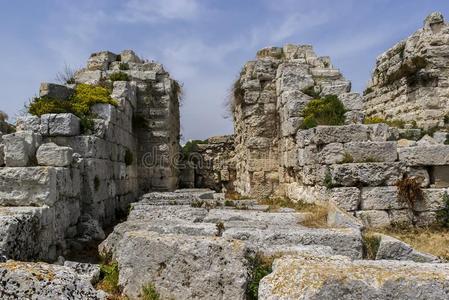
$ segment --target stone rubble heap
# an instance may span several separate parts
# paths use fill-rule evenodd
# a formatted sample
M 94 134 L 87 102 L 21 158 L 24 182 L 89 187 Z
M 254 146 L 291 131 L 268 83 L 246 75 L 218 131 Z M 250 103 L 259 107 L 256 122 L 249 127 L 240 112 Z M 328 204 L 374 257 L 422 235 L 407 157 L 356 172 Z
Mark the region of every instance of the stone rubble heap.
M 111 97 L 119 103 L 117 107 L 110 104 L 95 104 L 90 110 L 95 116 L 93 129 L 83 130 L 81 120 L 71 113 L 45 114 L 39 117 L 29 115 L 17 118 L 17 133 L 3 135 L 4 159 L 5 166 L 0 169 L 0 252 L 8 258 L 24 260 L 37 259 L 52 261 L 69 250 L 79 249 L 81 243 L 105 238 L 102 228 L 114 223 L 116 219 L 127 212 L 129 204 L 144 192 L 151 190 L 173 190 L 177 183 L 177 171 L 166 161 L 179 152 L 179 109 L 177 85 L 160 64 L 141 60 L 131 51 L 127 50 L 118 55 L 108 52 L 95 53 L 89 59 L 87 67 L 76 72 L 74 79 L 76 84 L 82 83 L 95 85 L 107 83 L 110 75 L 118 71 L 121 64 L 127 64 L 128 70 L 119 71 L 127 74 L 130 81 L 113 81 Z M 42 83 L 39 96 L 66 101 L 73 93 L 74 84 L 61 85 L 49 83 Z M 163 163 L 153 163 L 164 157 Z
M 392 120 L 397 119 L 409 122 L 416 121 L 419 127 L 428 128 L 447 125 L 448 120 L 444 118 L 449 112 L 449 96 L 447 92 L 449 85 L 449 68 L 448 64 L 449 48 L 448 42 L 449 36 L 449 24 L 445 22 L 442 13 L 433 13 L 424 20 L 425 26 L 378 57 L 372 78 L 365 92 L 363 107 L 368 117 L 376 116 Z

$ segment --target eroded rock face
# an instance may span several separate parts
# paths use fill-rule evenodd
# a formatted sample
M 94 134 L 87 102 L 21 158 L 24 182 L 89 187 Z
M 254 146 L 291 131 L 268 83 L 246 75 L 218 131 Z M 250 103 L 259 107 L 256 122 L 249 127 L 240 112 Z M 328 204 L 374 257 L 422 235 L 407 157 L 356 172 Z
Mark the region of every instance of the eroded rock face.
M 51 299 L 72 300 L 77 299 L 82 300 L 86 299 L 90 300 L 101 299 L 106 299 L 105 294 L 94 289 L 91 283 L 87 280 L 77 275 L 75 271 L 67 267 L 42 263 L 29 263 L 9 261 L 4 263 L 0 263 L 0 298 L 5 300 L 10 299 Z
M 398 119 L 410 122 L 415 121 L 421 127 L 445 126 L 444 116 L 449 112 L 448 108 L 449 98 L 446 92 L 448 85 L 449 72 L 447 67 L 449 50 L 447 43 L 449 35 L 449 27 L 441 13 L 433 13 L 427 17 L 422 28 L 378 57 L 372 79 L 365 92 L 364 101 L 364 110 L 368 116 L 376 116 L 388 119 Z
M 281 300 L 306 299 L 428 299 L 445 299 L 449 290 L 449 264 L 420 264 L 412 262 L 377 261 L 351 261 L 347 258 L 336 256 L 327 256 L 300 255 L 295 257 L 285 257 L 275 260 L 273 267 L 273 273 L 263 278 L 259 287 L 259 299 Z

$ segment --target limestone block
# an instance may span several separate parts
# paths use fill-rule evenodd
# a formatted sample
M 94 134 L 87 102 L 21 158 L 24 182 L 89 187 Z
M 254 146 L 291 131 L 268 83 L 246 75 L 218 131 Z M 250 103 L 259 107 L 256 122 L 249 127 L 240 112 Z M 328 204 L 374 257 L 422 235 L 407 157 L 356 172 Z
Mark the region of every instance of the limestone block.
M 413 147 L 417 145 L 416 141 L 404 139 L 401 139 L 397 141 L 397 147 L 402 147 L 400 148 L 407 147 Z
M 314 77 L 323 77 L 334 78 L 336 79 L 342 76 L 339 70 L 338 69 L 322 68 L 313 68 L 309 70 Z
M 24 116 L 18 116 L 16 119 L 16 130 L 17 132 L 22 131 L 32 131 L 36 133 L 40 133 L 40 117 L 36 116 L 28 115 Z
M 331 165 L 329 167 L 329 171 L 332 177 L 333 184 L 343 186 L 356 186 L 361 184 L 367 186 L 393 185 L 402 177 L 405 172 L 405 166 L 401 163 L 392 162 L 390 163 L 355 163 Z
M 31 165 L 34 162 L 36 150 L 41 143 L 42 139 L 40 135 L 30 131 L 23 131 L 3 136 L 4 152 L 4 158 L 5 162 L 8 167 L 23 167 Z
M 437 188 L 445 188 L 449 187 L 449 166 L 433 166 L 432 169 L 432 176 L 433 182 L 432 187 Z
M 115 123 L 117 119 L 117 112 L 116 107 L 110 104 L 101 103 L 97 103 L 91 107 L 91 113 L 95 115 L 97 117 L 109 122 Z
M 299 117 L 291 117 L 281 123 L 281 132 L 282 136 L 288 136 L 296 134 L 296 133 L 298 129 L 301 125 L 303 121 L 303 118 Z
M 449 145 L 431 145 L 427 146 L 421 146 L 398 148 L 399 160 L 406 162 L 409 166 L 414 166 L 437 165 L 435 166 L 444 165 L 449 165 Z
M 87 64 L 87 68 L 90 70 L 98 70 L 105 71 L 107 70 L 110 63 L 117 60 L 117 55 L 111 52 L 107 51 L 101 51 L 103 52 L 93 53 L 89 59 Z
M 449 138 L 449 134 L 447 132 L 443 132 L 439 131 L 433 134 L 433 138 L 437 143 L 441 144 L 445 144 L 445 143 L 448 139 Z
M 134 51 L 130 50 L 125 50 L 120 53 L 120 61 L 123 63 L 135 63 L 139 64 L 142 63 L 142 60 L 136 55 Z
M 387 235 L 379 234 L 380 242 L 378 250 L 376 256 L 376 260 L 396 260 L 413 261 L 423 263 L 441 262 L 438 258 L 432 255 L 426 253 L 422 253 L 414 249 L 409 245 L 397 239 Z
M 343 144 L 341 143 L 331 143 L 326 145 L 325 145 L 318 155 L 318 162 L 324 164 L 333 164 L 342 162 L 343 159 L 345 154 Z
M 329 198 L 332 201 L 340 208 L 347 211 L 354 211 L 358 209 L 360 202 L 360 190 L 355 187 L 342 187 L 340 188 L 332 188 L 329 192 L 330 195 Z
M 337 81 L 328 82 L 324 82 L 320 83 L 321 89 L 321 95 L 336 95 L 345 94 L 351 91 L 351 82 L 346 80 L 335 80 Z
M 63 147 L 59 146 L 54 143 L 47 143 L 42 145 L 38 148 L 36 156 L 38 164 L 42 166 L 46 166 L 65 167 L 70 165 L 72 161 L 73 150 L 69 147 Z
M 317 151 L 316 147 L 314 146 L 307 146 L 304 148 L 298 148 L 297 154 L 298 164 L 299 166 L 312 165 L 316 164 L 318 162 Z
M 414 205 L 414 210 L 419 212 L 428 211 L 437 211 L 443 208 L 444 208 L 444 204 L 443 197 L 445 193 L 449 193 L 449 189 L 445 188 L 440 189 L 436 188 L 431 188 L 427 189 L 422 189 L 423 195 L 423 199 L 419 201 L 416 201 Z
M 313 138 L 312 136 L 312 141 L 317 144 L 342 143 L 362 141 L 369 141 L 369 127 L 365 125 L 345 125 L 343 126 L 319 126 L 315 128 Z
M 358 124 L 362 124 L 365 117 L 365 115 L 363 112 L 356 110 L 352 110 L 354 111 L 348 111 L 344 114 L 345 118 L 345 125 Z
M 61 114 L 45 114 L 41 116 L 41 134 L 44 136 L 74 136 L 80 134 L 80 119 L 76 116 L 70 113 L 65 113 Z
M 313 129 L 303 130 L 298 130 L 296 137 L 296 142 L 298 146 L 298 147 L 302 148 L 314 142 L 313 137 L 314 139 L 315 132 L 315 128 L 311 128 Z
M 367 129 L 369 132 L 369 140 L 377 142 L 381 142 L 389 140 L 397 140 L 391 135 L 395 135 L 393 134 L 388 125 L 381 123 L 378 124 L 366 125 Z
M 425 299 L 445 299 L 449 289 L 447 282 L 449 275 L 449 264 L 423 264 L 406 261 L 389 261 L 351 260 L 347 257 L 310 255 L 284 256 L 274 261 L 272 273 L 262 279 L 259 285 L 259 291 L 258 298 L 262 300 L 286 299 L 319 299 L 323 300 L 344 299 L 408 299 L 412 300 Z
M 259 137 L 252 137 L 247 140 L 246 145 L 249 149 L 265 149 L 269 147 L 271 143 L 271 141 L 269 138 Z
M 352 142 L 344 144 L 344 151 L 351 156 L 354 162 L 392 162 L 397 160 L 397 147 L 396 142 Z
M 363 211 L 357 211 L 356 213 L 356 217 L 360 218 L 365 226 L 368 227 L 377 228 L 386 227 L 390 225 L 390 220 L 387 212 L 386 211 L 378 210 L 367 210 Z
M 75 90 L 64 85 L 62 85 L 51 83 L 44 83 L 46 82 L 40 84 L 39 96 L 58 100 L 62 101 L 69 100 L 72 95 L 73 95 L 74 91 Z
M 106 295 L 102 292 L 96 290 L 88 280 L 80 276 L 73 270 L 68 267 L 40 262 L 34 263 L 26 262 L 9 261 L 0 265 L 0 281 L 3 283 L 0 287 L 0 298 L 5 299 L 87 299 L 97 300 L 105 299 Z
M 417 141 L 420 139 L 421 135 L 421 129 L 399 129 L 399 138 L 401 139 L 405 139 Z
M 130 76 L 132 80 L 156 80 L 156 72 L 154 71 L 145 71 L 131 70 L 129 71 L 123 71 L 125 72 Z
M 407 173 L 408 177 L 415 178 L 420 184 L 422 188 L 428 187 L 430 183 L 430 177 L 429 173 L 426 168 L 422 167 L 408 167 L 407 169 Z
M 103 76 L 103 72 L 99 70 L 93 70 L 95 71 L 83 69 L 75 73 L 74 78 L 76 83 L 94 84 L 98 84 L 101 80 Z
M 150 282 L 154 284 L 157 291 L 164 298 L 190 298 L 217 299 L 223 297 L 227 299 L 245 299 L 245 292 L 248 275 L 245 256 L 246 250 L 244 243 L 237 241 L 230 241 L 213 237 L 206 237 L 169 234 L 162 235 L 154 232 L 140 231 L 132 231 L 126 233 L 116 248 L 114 256 L 118 263 L 120 272 L 119 285 L 123 287 L 124 294 L 132 298 L 136 298 L 140 295 L 142 286 Z M 171 274 L 178 274 L 172 277 Z M 189 282 L 188 286 L 184 282 Z
M 284 62 L 279 68 L 278 72 L 282 75 L 279 76 L 278 82 L 279 86 L 278 90 L 283 92 L 288 91 L 301 91 L 314 86 L 314 81 L 308 70 L 307 64 L 292 62 Z
M 407 208 L 407 203 L 399 201 L 397 187 L 395 186 L 389 186 L 385 187 L 363 187 L 361 190 L 361 210 L 381 210 L 398 209 L 402 209 Z
M 342 102 L 347 110 L 362 110 L 363 108 L 363 101 L 362 96 L 358 93 L 342 93 L 338 95 L 339 100 Z

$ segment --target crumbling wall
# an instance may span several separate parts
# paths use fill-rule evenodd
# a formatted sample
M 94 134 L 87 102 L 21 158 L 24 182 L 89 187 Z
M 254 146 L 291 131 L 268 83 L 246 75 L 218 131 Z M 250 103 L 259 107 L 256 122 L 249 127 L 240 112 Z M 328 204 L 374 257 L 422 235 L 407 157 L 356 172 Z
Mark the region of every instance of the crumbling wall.
M 294 168 L 296 164 L 296 142 L 294 136 L 301 127 L 304 120 L 302 113 L 307 104 L 313 99 L 330 95 L 337 95 L 348 111 L 346 119 L 348 123 L 360 123 L 363 117 L 361 113 L 361 97 L 356 93 L 350 93 L 351 85 L 331 63 L 329 57 L 318 57 L 309 45 L 287 45 L 282 48 L 276 47 L 262 49 L 258 53 L 255 61 L 247 62 L 234 86 L 234 100 L 233 105 L 235 134 L 237 170 L 236 191 L 244 195 L 257 196 L 265 196 L 275 193 L 283 193 L 284 183 L 294 182 Z
M 216 136 L 214 137 L 210 137 L 205 144 L 200 144 L 196 145 L 195 153 L 190 157 L 189 161 L 193 163 L 194 187 L 203 188 L 209 188 L 216 191 L 230 193 L 234 192 L 234 182 L 236 174 L 235 165 L 234 136 Z
M 449 96 L 447 92 L 449 81 L 449 47 L 447 43 L 449 36 L 449 24 L 444 22 L 442 13 L 433 13 L 424 20 L 424 27 L 406 39 L 400 42 L 377 58 L 376 65 L 372 74 L 372 78 L 364 94 L 364 110 L 369 117 L 379 117 L 389 120 L 402 120 L 409 123 L 416 122 L 418 126 L 426 129 L 437 126 L 444 127 L 449 121 L 446 117 L 449 112 Z
M 176 166 L 152 160 L 155 155 L 163 154 L 176 156 L 178 150 L 179 126 L 178 94 L 173 91 L 174 82 L 158 63 L 142 61 L 131 51 L 125 51 L 118 55 L 108 52 L 95 53 L 91 57 L 86 68 L 76 72 L 73 82 L 105 86 L 112 89 L 111 96 L 117 102 L 117 106 L 110 104 L 94 104 L 89 111 L 93 117 L 90 125 L 71 113 L 47 114 L 40 116 L 26 116 L 17 118 L 17 133 L 3 136 L 5 168 L 0 168 L 0 209 L 1 228 L 4 232 L 0 239 L 0 251 L 8 257 L 16 259 L 35 259 L 54 260 L 58 255 L 66 253 L 69 248 L 78 249 L 80 244 L 105 237 L 102 227 L 112 224 L 118 218 L 127 213 L 129 205 L 141 194 L 149 189 L 160 190 L 173 190 L 177 182 Z M 59 85 L 43 83 L 40 90 L 40 98 L 68 101 L 76 84 Z M 111 75 L 120 71 L 128 76 L 116 81 L 111 80 Z M 146 89 L 149 85 L 158 89 L 157 93 Z M 164 111 L 156 117 L 152 117 L 156 111 Z

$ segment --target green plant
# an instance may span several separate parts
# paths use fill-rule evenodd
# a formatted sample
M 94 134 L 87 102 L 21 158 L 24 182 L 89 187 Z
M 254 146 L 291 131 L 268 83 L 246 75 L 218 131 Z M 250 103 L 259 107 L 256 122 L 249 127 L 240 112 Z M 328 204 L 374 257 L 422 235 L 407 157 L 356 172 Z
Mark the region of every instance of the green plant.
M 364 258 L 367 259 L 371 260 L 375 260 L 380 244 L 380 237 L 379 235 L 368 232 L 364 233 L 363 232 L 362 238 L 363 246 Z
M 64 67 L 63 71 L 57 73 L 56 77 L 56 81 L 62 84 L 75 84 L 75 79 L 74 79 L 76 71 L 77 70 L 75 70 L 66 64 Z
M 227 200 L 229 199 L 225 200 L 224 205 L 225 206 L 230 207 L 234 207 L 235 205 L 234 201 L 232 200 Z
M 334 95 L 329 95 L 325 97 L 320 99 L 315 99 L 309 102 L 303 111 L 304 121 L 302 125 L 303 129 L 307 129 L 315 127 L 319 125 L 343 125 L 345 121 L 345 117 L 344 115 L 346 111 L 342 102 Z
M 325 176 L 323 184 L 328 189 L 332 189 L 334 187 L 332 175 L 328 167 L 325 172 Z
M 416 178 L 404 176 L 402 179 L 396 182 L 397 191 L 399 200 L 404 202 L 408 205 L 410 209 L 414 209 L 415 203 L 423 198 L 423 194 L 420 183 Z
M 315 99 L 319 98 L 320 94 L 321 91 L 317 91 L 315 90 L 315 86 L 310 86 L 310 87 L 303 89 L 302 92 L 307 95 Z
M 391 127 L 404 128 L 406 123 L 405 121 L 401 120 L 387 120 L 383 118 L 374 116 L 375 117 L 371 117 L 365 118 L 364 123 L 365 124 L 373 124 L 384 123 L 390 126 Z
M 125 154 L 125 155 L 124 159 L 125 163 L 127 166 L 132 165 L 134 159 L 133 154 L 129 149 L 126 149 Z
M 97 176 L 95 176 L 94 179 L 94 187 L 95 191 L 98 191 L 100 187 L 101 182 L 100 181 L 99 177 Z
M 353 163 L 354 161 L 354 160 L 351 154 L 347 152 L 345 152 L 342 160 L 341 163 Z
M 129 64 L 127 63 L 123 63 L 123 62 L 119 64 L 119 70 L 129 70 L 130 68 L 129 69 Z
M 217 231 L 216 236 L 220 237 L 220 235 L 221 237 L 225 229 L 224 223 L 222 222 L 218 222 L 217 224 L 216 222 L 216 227 Z
M 264 257 L 257 253 L 254 257 L 246 257 L 249 265 L 249 280 L 246 292 L 248 300 L 258 300 L 258 292 L 260 280 L 272 272 L 272 263 L 273 259 L 268 257 Z
M 202 200 L 194 200 L 193 202 L 192 200 L 191 207 L 197 208 L 199 208 L 203 207 L 203 206 L 205 202 Z
M 244 98 L 244 94 L 245 92 L 243 88 L 242 87 L 241 79 L 239 77 L 234 83 L 232 89 L 232 93 L 233 97 L 232 102 L 232 111 L 234 111 L 235 107 L 243 103 Z
M 69 100 L 63 100 L 48 98 L 49 97 L 34 98 L 28 106 L 27 108 L 29 113 L 38 116 L 50 113 L 72 113 L 81 118 L 81 117 L 90 115 L 90 108 L 95 104 L 102 103 L 117 106 L 118 102 L 110 97 L 110 92 L 104 88 L 99 86 L 84 84 L 80 84 L 75 87 L 75 92 Z
M 120 71 L 121 72 L 115 72 L 110 75 L 109 78 L 112 82 L 119 81 L 128 81 L 130 80 L 128 74 L 125 73 Z
M 206 140 L 190 140 L 183 146 L 182 151 L 183 157 L 185 160 L 189 159 L 190 155 L 194 152 L 196 151 L 198 143 L 199 144 L 206 144 L 209 142 Z
M 449 228 L 449 195 L 446 191 L 443 195 L 443 199 L 444 207 L 440 210 L 438 211 L 437 216 L 439 222 L 442 227 Z
M 119 279 L 119 272 L 118 263 L 114 262 L 110 264 L 101 264 L 100 267 L 100 280 L 98 284 L 97 283 L 97 288 L 111 294 L 120 294 L 121 291 L 118 285 Z
M 374 91 L 373 88 L 369 87 L 365 89 L 363 93 L 364 97 L 365 96 L 373 92 Z
M 160 295 L 157 291 L 154 285 L 155 284 L 149 283 L 142 288 L 142 299 L 145 300 L 158 300 L 160 299 Z
M 376 158 L 372 156 L 369 156 L 365 158 L 364 161 L 366 163 L 371 163 L 378 162 L 378 158 L 377 160 Z
M 79 115 L 80 121 L 80 132 L 85 134 L 90 132 L 88 131 L 93 131 L 94 129 L 95 123 L 91 115 Z

